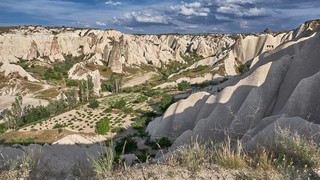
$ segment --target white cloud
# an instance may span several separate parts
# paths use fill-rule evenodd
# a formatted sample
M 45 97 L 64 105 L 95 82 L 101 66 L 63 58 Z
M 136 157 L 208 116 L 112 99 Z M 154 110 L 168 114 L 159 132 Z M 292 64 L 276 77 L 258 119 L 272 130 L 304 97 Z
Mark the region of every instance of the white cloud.
M 168 18 L 165 16 L 158 14 L 157 14 L 150 12 L 144 11 L 146 12 L 136 12 L 134 11 L 130 13 L 129 12 L 122 14 L 124 15 L 118 18 L 116 17 L 113 18 L 113 23 L 120 25 L 129 23 L 133 21 L 140 23 L 151 23 L 164 24 L 168 24 Z
M 182 5 L 170 6 L 172 7 L 170 7 L 172 11 L 177 11 L 181 14 L 187 16 L 208 16 L 209 12 L 210 14 L 210 9 L 206 7 L 203 7 L 201 3 L 199 2 L 188 3 L 182 2 Z
M 97 20 L 96 25 L 102 26 L 106 26 L 106 23 L 100 22 L 98 21 Z
M 248 17 L 263 16 L 268 15 L 268 13 L 266 9 L 262 8 L 255 8 L 257 7 L 251 8 L 245 8 L 241 6 L 233 4 L 227 4 L 229 5 L 219 6 L 221 7 L 217 8 L 217 12 L 225 14 L 234 14 L 235 16 L 242 17 Z
M 140 29 L 138 29 L 131 27 L 126 26 L 124 29 L 135 32 L 144 32 L 144 30 Z
M 107 5 L 110 5 L 115 6 L 123 4 L 120 2 L 114 2 L 111 0 L 108 1 L 104 3 Z

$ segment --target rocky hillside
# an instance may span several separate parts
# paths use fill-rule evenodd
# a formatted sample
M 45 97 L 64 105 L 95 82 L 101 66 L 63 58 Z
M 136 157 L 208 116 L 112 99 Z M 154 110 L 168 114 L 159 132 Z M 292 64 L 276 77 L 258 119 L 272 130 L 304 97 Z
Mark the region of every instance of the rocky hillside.
M 319 112 L 320 104 L 318 100 L 320 97 L 319 90 L 319 75 L 320 65 L 319 61 L 320 55 L 315 49 L 320 49 L 320 35 L 319 20 L 307 22 L 291 33 L 292 39 L 282 44 L 274 49 L 256 56 L 257 54 L 248 52 L 241 50 L 243 56 L 238 54 L 239 57 L 248 57 L 253 58 L 249 71 L 239 76 L 220 85 L 220 92 L 216 92 L 216 88 L 208 89 L 209 92 L 202 92 L 194 93 L 186 99 L 178 102 L 170 106 L 163 116 L 150 123 L 148 129 L 152 139 L 157 139 L 161 137 L 167 137 L 174 141 L 173 147 L 188 143 L 193 139 L 197 137 L 202 140 L 206 141 L 210 140 L 216 142 L 220 142 L 229 137 L 235 140 L 240 139 L 244 144 L 247 149 L 254 149 L 259 145 L 268 146 L 275 142 L 276 132 L 280 129 L 288 129 L 293 133 L 297 133 L 308 138 L 315 138 L 319 143 L 320 139 L 319 133 L 320 131 L 320 116 Z M 239 46 L 236 42 L 233 52 L 240 47 L 247 47 L 245 46 Z M 252 49 L 257 48 L 259 44 L 255 43 Z M 230 53 L 230 56 L 237 53 Z
M 56 64 L 67 63 L 71 61 L 72 67 L 66 68 L 68 76 L 64 79 L 70 79 L 77 80 L 86 79 L 88 75 L 93 76 L 95 87 L 95 92 L 99 94 L 101 84 L 100 80 L 108 79 L 110 74 L 109 71 L 116 73 L 124 73 L 131 76 L 130 68 L 136 68 L 136 71 L 141 71 L 141 66 L 149 66 L 162 69 L 171 62 L 177 62 L 181 64 L 187 64 L 182 71 L 169 74 L 169 82 L 157 84 L 159 88 L 174 87 L 180 82 L 185 80 L 193 84 L 204 82 L 227 76 L 234 76 L 240 73 L 238 69 L 241 65 L 245 64 L 253 58 L 263 53 L 271 50 L 275 48 L 280 44 L 291 39 L 301 33 L 292 31 L 279 33 L 257 34 L 217 34 L 195 35 L 163 34 L 165 35 L 136 35 L 124 34 L 111 29 L 105 31 L 93 29 L 59 28 L 45 28 L 37 26 L 22 26 L 24 27 L 8 28 L 0 33 L 0 71 L 3 81 L 0 86 L 0 94 L 5 95 L 28 94 L 35 95 L 43 90 L 52 89 L 54 84 L 63 87 L 63 83 L 58 83 L 49 81 L 43 77 L 46 70 L 54 68 Z M 189 71 L 197 71 L 204 67 L 200 73 L 195 73 L 189 77 Z M 62 93 L 59 89 L 55 89 L 56 94 Z M 153 72 L 156 70 L 149 68 L 149 72 Z M 44 88 L 44 84 L 49 85 Z M 147 80 L 152 77 L 144 78 Z

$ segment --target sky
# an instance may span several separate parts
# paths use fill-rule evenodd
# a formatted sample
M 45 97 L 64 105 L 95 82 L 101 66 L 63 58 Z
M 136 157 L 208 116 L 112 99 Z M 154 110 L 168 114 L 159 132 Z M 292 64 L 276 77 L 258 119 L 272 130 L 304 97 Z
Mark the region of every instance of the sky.
M 75 0 L 0 0 L 0 26 L 32 25 L 53 26 L 63 26 L 88 28 L 113 29 L 118 30 L 124 33 L 145 34 L 174 33 L 230 33 L 261 32 L 267 27 L 272 30 L 288 30 L 296 28 L 302 23 L 308 20 L 320 18 L 320 0 L 186 0 L 184 1 L 178 0 Z

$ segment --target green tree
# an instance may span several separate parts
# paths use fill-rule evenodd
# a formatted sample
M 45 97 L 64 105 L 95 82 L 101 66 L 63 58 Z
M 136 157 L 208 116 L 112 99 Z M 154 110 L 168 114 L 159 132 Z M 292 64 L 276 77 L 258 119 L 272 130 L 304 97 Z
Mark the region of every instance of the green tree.
M 17 96 L 19 97 L 16 97 L 14 102 L 12 103 L 11 107 L 5 114 L 5 122 L 7 123 L 7 127 L 10 129 L 12 129 L 17 130 L 20 125 L 21 123 L 22 125 L 22 110 L 23 112 L 22 103 L 22 96 Z
M 72 90 L 66 93 L 67 101 L 67 103 L 70 109 L 72 109 L 77 103 L 77 96 L 76 91 L 77 90 L 73 89 Z
M 167 109 L 173 102 L 173 98 L 172 96 L 165 93 L 166 94 L 163 94 L 161 99 L 159 103 L 159 106 L 160 110 L 164 110 L 163 111 Z
M 123 81 L 124 74 L 113 73 L 109 79 L 108 83 L 107 81 L 107 87 L 108 85 L 107 89 L 110 89 L 108 90 L 114 93 L 119 93 L 121 90 L 122 85 Z
M 92 76 L 88 75 L 87 78 L 87 88 L 88 86 L 87 90 L 87 94 L 88 100 L 93 98 L 94 96 L 94 92 L 93 88 L 94 90 L 94 85 L 93 81 Z

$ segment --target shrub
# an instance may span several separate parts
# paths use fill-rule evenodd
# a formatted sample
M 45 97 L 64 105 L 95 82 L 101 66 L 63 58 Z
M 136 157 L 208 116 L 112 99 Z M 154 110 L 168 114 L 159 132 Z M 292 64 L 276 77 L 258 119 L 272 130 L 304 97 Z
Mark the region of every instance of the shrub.
M 238 71 L 242 74 L 248 71 L 250 67 L 250 65 L 242 64 L 238 67 Z
M 120 133 L 125 131 L 126 130 L 122 127 L 116 127 L 112 129 L 111 132 L 114 133 Z
M 112 108 L 107 108 L 103 111 L 106 113 L 111 113 L 112 112 Z
M 95 158 L 92 156 L 90 156 L 91 161 L 93 169 L 98 179 L 105 179 L 111 175 L 113 169 L 113 165 L 115 160 L 115 153 L 113 143 L 111 140 L 107 148 L 101 148 L 105 150 L 103 151 L 105 152 L 101 153 L 101 156 L 97 158 Z
M 163 137 L 159 139 L 154 142 L 148 142 L 148 143 L 152 148 L 153 149 L 162 149 L 171 147 L 172 144 L 170 140 L 166 137 Z
M 115 150 L 117 153 L 118 154 L 122 154 L 122 153 L 126 154 L 131 153 L 137 150 L 138 149 L 137 142 L 133 139 L 131 138 L 133 137 L 122 137 L 124 138 L 120 138 L 122 139 L 116 143 Z
M 53 129 L 60 129 L 64 127 L 65 127 L 65 126 L 59 123 L 58 123 L 54 125 Z
M 220 144 L 215 146 L 214 151 L 215 151 L 214 156 L 215 159 L 217 163 L 218 164 L 225 167 L 233 169 L 238 169 L 244 167 L 246 164 L 246 156 L 243 151 L 242 145 L 240 141 L 238 141 L 235 150 L 231 148 L 231 140 L 232 139 L 228 138 L 224 142 Z
M 210 162 L 212 158 L 212 152 L 205 146 L 207 145 L 199 144 L 196 140 L 189 145 L 187 145 L 179 147 L 177 151 L 179 156 L 178 157 L 178 162 L 183 166 L 187 167 L 190 171 L 195 172 L 199 170 L 204 163 L 209 161 Z
M 164 111 L 165 110 L 173 103 L 173 98 L 172 96 L 167 94 L 163 94 L 160 102 L 159 103 L 159 109 Z
M 320 166 L 320 148 L 318 144 L 312 140 L 308 140 L 306 139 L 302 136 L 296 133 L 290 133 L 290 131 L 286 129 L 280 129 L 277 133 L 279 136 L 279 143 L 274 150 L 274 152 L 278 158 L 279 159 L 283 159 L 284 156 L 288 161 L 293 163 L 297 166 L 302 167 L 306 166 L 310 168 L 319 168 Z
M 117 101 L 112 105 L 112 109 L 113 108 L 122 110 L 125 109 L 126 105 L 126 101 L 123 99 L 121 99 Z
M 73 86 L 77 87 L 79 84 L 77 80 L 66 80 L 66 86 L 69 87 Z
M 145 95 L 141 95 L 133 102 L 136 103 L 142 103 L 146 101 L 147 99 L 148 101 L 148 97 L 144 96 Z
M 144 95 L 150 97 L 154 96 L 160 93 L 159 92 L 158 90 L 151 89 L 147 89 L 149 90 L 143 91 L 143 93 Z
M 190 83 L 186 81 L 182 81 L 182 82 L 178 84 L 178 90 L 181 91 L 185 91 L 189 89 L 190 87 Z
M 105 117 L 101 119 L 97 122 L 96 127 L 96 133 L 103 135 L 107 133 L 110 129 L 109 119 L 106 117 Z
M 99 102 L 97 100 L 94 100 L 90 101 L 90 102 L 88 106 L 90 108 L 95 109 L 99 107 Z
M 0 123 L 0 134 L 2 134 L 6 132 L 7 128 L 5 124 L 6 123 L 2 123 L 1 125 Z

